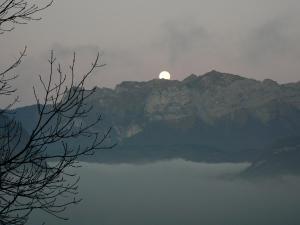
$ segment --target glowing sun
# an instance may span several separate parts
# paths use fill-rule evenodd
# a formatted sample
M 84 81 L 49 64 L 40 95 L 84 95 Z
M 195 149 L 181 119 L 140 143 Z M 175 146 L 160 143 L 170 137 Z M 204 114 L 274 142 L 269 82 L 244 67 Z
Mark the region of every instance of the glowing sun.
M 159 75 L 159 79 L 163 79 L 170 80 L 171 78 L 171 77 L 170 73 L 166 71 L 162 71 Z

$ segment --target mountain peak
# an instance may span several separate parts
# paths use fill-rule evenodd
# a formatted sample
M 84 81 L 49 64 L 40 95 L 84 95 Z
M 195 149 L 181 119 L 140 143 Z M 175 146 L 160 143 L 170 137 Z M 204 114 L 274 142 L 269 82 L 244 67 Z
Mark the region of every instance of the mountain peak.
M 263 84 L 270 86 L 278 86 L 278 83 L 275 81 L 271 79 L 264 79 L 263 82 Z
M 204 84 L 206 85 L 210 85 L 225 86 L 229 85 L 236 81 L 246 79 L 246 78 L 236 75 L 225 73 L 220 72 L 215 70 L 213 70 L 209 72 L 204 74 L 205 75 L 199 76 L 199 77 Z
M 190 82 L 195 80 L 199 77 L 197 75 L 193 74 L 190 75 L 183 80 L 184 83 Z
M 203 78 L 208 78 L 206 77 L 214 78 L 231 79 L 238 80 L 242 79 L 246 79 L 240 76 L 227 73 L 220 72 L 215 70 L 210 70 L 212 71 L 208 72 L 201 76 Z

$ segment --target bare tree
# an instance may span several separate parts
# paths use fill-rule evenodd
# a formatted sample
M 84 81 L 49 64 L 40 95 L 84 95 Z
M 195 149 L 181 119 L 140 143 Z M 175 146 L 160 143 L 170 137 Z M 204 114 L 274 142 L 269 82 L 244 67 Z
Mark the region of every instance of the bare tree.
M 79 157 L 93 154 L 96 150 L 114 147 L 108 140 L 110 129 L 105 130 L 101 133 L 93 131 L 93 127 L 101 121 L 101 116 L 89 123 L 83 121 L 88 116 L 92 109 L 86 102 L 93 94 L 95 90 L 85 90 L 86 81 L 101 64 L 99 64 L 99 53 L 96 57 L 89 70 L 77 81 L 75 73 L 76 57 L 74 53 L 72 62 L 65 73 L 57 61 L 52 50 L 49 60 L 49 72 L 46 80 L 39 76 L 41 85 L 44 91 L 42 94 L 33 89 L 36 102 L 37 121 L 30 133 L 25 132 L 20 124 L 6 115 L 9 111 L 9 106 L 2 110 L 0 114 L 0 224 L 6 225 L 11 224 L 22 225 L 26 223 L 30 215 L 34 210 L 39 209 L 64 220 L 62 213 L 68 205 L 77 203 L 81 200 L 77 197 L 77 191 L 79 178 L 72 168 L 77 167 Z M 33 14 L 50 6 L 52 2 L 41 8 L 34 5 L 29 5 L 25 0 L 6 0 L 0 6 L 0 31 L 12 31 L 13 26 L 3 28 L 4 23 L 15 24 L 20 24 L 39 18 L 32 18 Z M 26 47 L 15 62 L 0 74 L 0 96 L 10 95 L 16 91 L 12 86 L 10 82 L 18 76 L 9 74 L 21 63 L 26 51 Z M 86 145 L 79 145 L 73 144 L 75 139 L 84 139 L 88 140 Z
M 29 3 L 32 1 L 24 0 L 0 0 L 0 34 L 4 34 L 6 32 L 14 30 L 16 25 L 21 25 L 26 24 L 30 21 L 36 21 L 41 19 L 41 17 L 35 15 L 48 8 L 53 4 L 53 0 L 49 0 L 47 3 L 42 6 L 33 3 Z M 17 91 L 11 86 L 10 82 L 18 77 L 15 75 L 11 75 L 16 67 L 21 63 L 26 53 L 26 46 L 22 52 L 21 50 L 19 57 L 11 65 L 0 71 L 0 95 L 9 95 Z M 16 102 L 16 98 L 12 104 L 7 107 L 9 108 Z
M 85 81 L 98 66 L 99 54 L 89 70 L 79 82 L 75 83 L 74 76 L 74 69 L 76 57 L 74 54 L 70 72 L 71 81 L 68 83 L 67 75 L 63 73 L 59 64 L 55 70 L 54 66 L 55 60 L 53 52 L 49 61 L 50 67 L 50 71 L 49 78 L 47 82 L 40 78 L 45 94 L 41 100 L 35 93 L 38 116 L 38 120 L 34 128 L 30 134 L 26 136 L 20 125 L 13 120 L 10 120 L 2 126 L 2 133 L 0 137 L 1 142 L 0 167 L 0 223 L 5 224 L 24 224 L 32 210 L 36 209 L 40 209 L 57 217 L 62 218 L 59 213 L 65 210 L 65 207 L 70 204 L 78 203 L 80 200 L 75 198 L 71 199 L 65 197 L 76 194 L 78 178 L 75 173 L 71 173 L 66 169 L 77 166 L 77 161 L 79 156 L 93 154 L 94 150 L 109 148 L 113 146 L 109 143 L 104 143 L 110 132 L 110 128 L 101 134 L 91 131 L 91 128 L 101 121 L 100 115 L 93 123 L 85 124 L 81 119 L 86 117 L 92 108 L 84 103 L 94 93 L 94 89 L 87 91 L 84 88 Z M 90 144 L 86 146 L 69 146 L 73 139 L 82 137 L 87 138 Z M 59 77 L 55 83 L 54 74 L 56 72 Z M 77 177 L 72 182 L 70 178 Z M 55 151 L 51 147 L 54 143 Z M 64 195 L 64 199 L 57 198 Z

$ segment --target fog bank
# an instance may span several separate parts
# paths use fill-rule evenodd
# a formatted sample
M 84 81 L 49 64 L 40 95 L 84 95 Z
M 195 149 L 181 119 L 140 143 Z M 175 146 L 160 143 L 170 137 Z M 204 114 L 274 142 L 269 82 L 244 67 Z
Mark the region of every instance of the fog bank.
M 178 160 L 140 165 L 121 164 L 113 165 L 82 163 L 82 168 L 78 170 L 81 176 L 80 189 L 80 195 L 83 199 L 82 203 L 70 208 L 66 213 L 71 219 L 66 222 L 47 217 L 43 214 L 37 213 L 30 224 L 36 224 L 45 221 L 49 224 L 64 225 L 80 225 L 84 224 L 93 225 L 190 225 L 254 225 L 292 225 L 300 223 L 300 197 L 299 193 L 300 187 L 300 177 L 282 177 L 255 181 L 236 178 L 234 176 L 247 167 L 249 164 L 212 164 L 196 163 Z

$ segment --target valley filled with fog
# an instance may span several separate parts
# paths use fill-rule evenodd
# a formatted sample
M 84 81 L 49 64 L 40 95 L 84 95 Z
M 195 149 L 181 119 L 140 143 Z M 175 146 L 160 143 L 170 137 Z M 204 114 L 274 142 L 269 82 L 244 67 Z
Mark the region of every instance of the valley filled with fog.
M 45 221 L 46 224 L 67 225 L 155 225 L 255 225 L 291 225 L 300 224 L 300 197 L 299 193 L 300 187 L 300 177 L 292 176 L 281 176 L 270 178 L 247 179 L 239 176 L 242 171 L 248 167 L 249 163 L 238 163 L 234 164 L 226 163 L 214 164 L 196 163 L 177 159 L 178 160 L 165 161 L 142 164 L 111 164 L 81 163 L 82 167 L 78 169 L 81 179 L 79 184 L 80 188 L 80 196 L 83 200 L 80 204 L 69 208 L 64 215 L 70 217 L 70 221 L 61 221 L 40 212 L 35 212 L 28 224 L 40 224 Z

